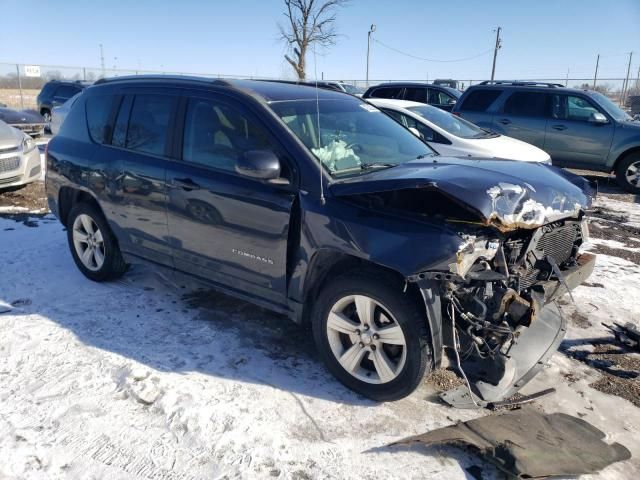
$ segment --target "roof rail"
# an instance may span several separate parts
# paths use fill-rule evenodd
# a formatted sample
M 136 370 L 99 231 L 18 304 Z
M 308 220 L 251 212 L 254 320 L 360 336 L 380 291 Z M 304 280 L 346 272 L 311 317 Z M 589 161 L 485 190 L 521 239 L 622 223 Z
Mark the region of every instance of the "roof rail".
M 555 83 L 532 81 L 517 81 L 513 80 L 509 81 L 499 80 L 488 80 L 479 83 L 478 85 L 502 85 L 525 86 L 543 86 L 551 88 L 564 87 L 565 85 L 559 83 Z
M 213 85 L 230 86 L 231 84 L 223 79 L 181 75 L 129 75 L 125 76 L 102 78 L 93 83 L 97 85 L 108 83 L 113 83 L 121 81 L 160 81 L 165 80 L 191 82 L 199 82 Z

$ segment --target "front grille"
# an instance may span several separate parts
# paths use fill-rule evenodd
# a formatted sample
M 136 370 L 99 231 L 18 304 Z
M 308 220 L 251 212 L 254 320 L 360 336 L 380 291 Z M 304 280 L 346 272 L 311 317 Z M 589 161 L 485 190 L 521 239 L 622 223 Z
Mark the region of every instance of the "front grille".
M 574 246 L 580 227 L 578 223 L 566 223 L 565 225 L 556 227 L 544 233 L 537 243 L 536 249 L 541 250 L 547 255 L 551 256 L 559 266 L 568 260 L 572 255 Z
M 574 253 L 574 247 L 581 234 L 580 225 L 578 222 L 567 222 L 563 224 L 559 222 L 541 227 L 542 233 L 538 239 L 536 244 L 531 246 L 535 250 L 542 251 L 544 256 L 549 256 L 554 259 L 557 264 L 561 266 L 571 259 Z M 539 280 L 548 278 L 548 271 L 542 279 L 541 276 L 541 270 L 532 265 L 520 274 L 520 288 L 525 289 L 531 286 Z
M 14 170 L 18 169 L 20 165 L 20 157 L 11 157 L 7 158 L 0 159 L 0 173 L 8 172 Z
M 0 185 L 3 185 L 12 183 L 20 180 L 21 178 L 21 176 L 19 175 L 17 176 L 1 179 L 0 180 Z

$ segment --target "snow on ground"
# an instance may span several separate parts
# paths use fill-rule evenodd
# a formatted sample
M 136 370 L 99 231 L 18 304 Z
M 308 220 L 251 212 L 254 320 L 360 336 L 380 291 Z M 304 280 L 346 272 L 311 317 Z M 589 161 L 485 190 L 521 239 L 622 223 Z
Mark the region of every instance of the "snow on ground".
M 470 479 L 465 467 L 482 465 L 484 479 L 498 477 L 497 472 L 473 456 L 455 448 L 388 449 L 383 445 L 400 438 L 490 413 L 486 411 L 456 410 L 436 402 L 432 385 L 425 383 L 411 396 L 395 403 L 377 404 L 352 394 L 330 376 L 317 360 L 310 334 L 282 317 L 212 292 L 193 293 L 192 286 L 184 288 L 174 279 L 135 266 L 121 281 L 99 284 L 86 280 L 74 266 L 62 227 L 53 216 L 35 217 L 19 216 L 0 219 L 0 478 L 156 479 L 191 478 L 417 478 Z M 559 391 L 537 402 L 545 411 L 579 415 L 607 433 L 607 441 L 618 441 L 631 450 L 633 458 L 589 478 L 637 478 L 640 474 L 640 410 L 628 401 L 589 387 L 601 374 L 590 366 L 559 351 L 545 370 L 523 392 L 529 393 L 553 386 Z M 588 321 L 570 323 L 567 342 L 581 343 L 584 339 L 609 335 L 600 322 L 640 321 L 640 305 L 636 299 L 640 282 L 640 265 L 608 255 L 600 255 L 590 283 L 575 290 L 576 308 L 566 296 L 561 303 L 565 314 L 575 319 L 575 307 Z M 627 209 L 638 208 L 638 204 L 625 204 Z

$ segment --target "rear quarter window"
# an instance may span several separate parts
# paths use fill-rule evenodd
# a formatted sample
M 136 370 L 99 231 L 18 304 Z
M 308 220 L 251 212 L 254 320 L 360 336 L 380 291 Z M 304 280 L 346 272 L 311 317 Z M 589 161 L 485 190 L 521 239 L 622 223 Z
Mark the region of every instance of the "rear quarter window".
M 493 102 L 499 97 L 503 90 L 489 89 L 478 89 L 470 92 L 463 101 L 459 109 L 465 111 L 482 112 L 486 111 Z
M 108 140 L 109 128 L 108 124 L 114 98 L 114 95 L 101 95 L 89 97 L 86 102 L 87 124 L 90 137 L 94 142 L 102 144 Z

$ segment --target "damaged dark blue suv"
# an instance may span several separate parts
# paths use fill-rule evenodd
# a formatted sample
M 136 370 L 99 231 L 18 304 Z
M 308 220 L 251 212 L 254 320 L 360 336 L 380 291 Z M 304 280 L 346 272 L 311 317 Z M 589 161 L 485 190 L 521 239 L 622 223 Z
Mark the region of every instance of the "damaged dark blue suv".
M 552 166 L 492 159 L 476 160 L 439 157 L 426 144 L 379 110 L 353 96 L 310 87 L 258 81 L 227 81 L 178 77 L 135 77 L 103 80 L 87 88 L 48 147 L 46 187 L 50 208 L 66 227 L 71 253 L 79 269 L 90 279 L 101 282 L 124 274 L 129 263 L 143 261 L 194 277 L 226 293 L 289 316 L 293 321 L 311 326 L 318 351 L 331 372 L 348 387 L 376 400 L 394 400 L 413 392 L 427 371 L 454 362 L 468 377 L 468 386 L 443 394 L 446 401 L 457 406 L 482 405 L 508 397 L 530 379 L 563 338 L 565 324 L 553 300 L 581 283 L 593 270 L 594 257 L 578 251 L 587 234 L 585 211 L 591 203 L 591 191 L 585 181 Z

